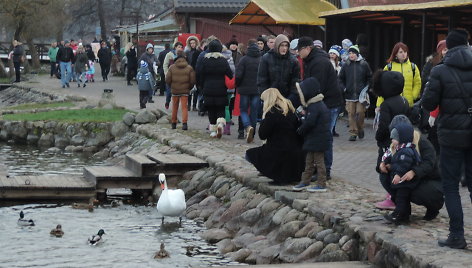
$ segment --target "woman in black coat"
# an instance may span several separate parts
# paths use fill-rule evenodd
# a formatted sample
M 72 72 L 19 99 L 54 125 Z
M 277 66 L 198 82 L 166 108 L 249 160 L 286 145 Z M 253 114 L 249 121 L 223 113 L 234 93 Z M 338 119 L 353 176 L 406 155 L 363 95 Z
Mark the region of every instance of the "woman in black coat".
M 304 157 L 301 148 L 301 140 L 296 131 L 298 127 L 298 119 L 294 113 L 295 111 L 290 101 L 284 98 L 276 88 L 269 88 L 262 93 L 261 98 L 264 102 L 263 113 L 263 119 L 260 124 L 259 131 L 259 136 L 261 140 L 266 140 L 266 143 L 260 147 L 252 148 L 246 151 L 246 159 L 256 167 L 259 172 L 271 179 L 277 184 L 286 184 L 299 181 L 304 168 Z
M 110 71 L 110 69 L 112 54 L 110 48 L 108 48 L 106 42 L 102 41 L 101 46 L 101 47 L 98 52 L 97 55 L 99 59 L 99 63 L 101 68 L 101 72 L 103 80 L 104 81 L 108 80 L 108 75 Z
M 126 54 L 127 60 L 127 85 L 132 85 L 131 82 L 131 81 L 137 74 L 137 55 L 135 46 L 132 43 L 131 45 L 125 54 Z
M 20 82 L 20 77 L 21 73 L 20 66 L 21 68 L 22 59 L 24 52 L 22 45 L 22 43 L 21 43 L 16 40 L 14 40 L 13 43 L 13 47 L 12 58 L 14 66 L 15 72 L 16 77 L 15 82 Z
M 210 124 L 210 137 L 214 137 L 221 138 L 224 127 L 226 123 L 225 118 L 225 106 L 228 105 L 227 90 L 225 82 L 225 76 L 231 79 L 233 75 L 232 71 L 225 57 L 221 54 L 222 46 L 219 40 L 214 40 L 210 42 L 208 47 L 209 51 L 205 55 L 201 65 L 201 70 L 198 74 L 200 79 L 199 80 L 203 86 L 204 105 L 207 111 Z

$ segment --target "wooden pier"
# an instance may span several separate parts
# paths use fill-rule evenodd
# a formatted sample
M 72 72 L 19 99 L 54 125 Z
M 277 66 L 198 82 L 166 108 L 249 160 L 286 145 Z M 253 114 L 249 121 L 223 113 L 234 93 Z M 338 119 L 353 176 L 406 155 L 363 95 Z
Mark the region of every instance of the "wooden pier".
M 186 171 L 201 169 L 209 166 L 208 163 L 190 155 L 180 154 L 162 154 L 154 152 L 146 155 L 129 154 L 125 156 L 124 166 L 94 166 L 84 167 L 83 176 L 52 175 L 30 176 L 12 176 L 0 175 L 0 200 L 10 199 L 19 200 L 68 199 L 86 199 L 105 194 L 107 189 L 118 188 L 125 188 L 148 195 L 153 191 L 154 187 L 158 184 L 157 177 L 159 173 L 163 173 L 170 177 L 178 177 L 183 175 Z

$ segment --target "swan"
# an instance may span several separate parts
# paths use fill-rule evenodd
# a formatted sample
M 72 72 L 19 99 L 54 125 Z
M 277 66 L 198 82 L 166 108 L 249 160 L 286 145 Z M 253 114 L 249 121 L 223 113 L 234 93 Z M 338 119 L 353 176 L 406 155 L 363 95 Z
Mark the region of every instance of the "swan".
M 94 245 L 94 246 L 99 244 L 103 242 L 102 235 L 105 234 L 104 230 L 102 229 L 100 229 L 97 234 L 98 235 L 92 235 L 89 239 L 88 237 L 88 242 L 90 245 Z
M 167 216 L 175 217 L 179 216 L 179 222 L 181 223 L 183 213 L 185 212 L 186 208 L 185 193 L 180 189 L 176 189 L 174 190 L 168 189 L 165 174 L 160 173 L 158 178 L 161 185 L 162 192 L 157 203 L 157 207 L 158 215 L 162 216 L 162 224 L 164 221 L 164 217 Z
M 18 220 L 18 225 L 25 226 L 35 226 L 34 221 L 31 219 L 28 220 L 24 219 L 24 214 L 22 210 L 20 213 L 20 218 Z
M 58 237 L 62 237 L 64 234 L 63 229 L 62 231 L 62 227 L 59 223 L 54 230 L 53 228 L 50 232 L 51 235 Z

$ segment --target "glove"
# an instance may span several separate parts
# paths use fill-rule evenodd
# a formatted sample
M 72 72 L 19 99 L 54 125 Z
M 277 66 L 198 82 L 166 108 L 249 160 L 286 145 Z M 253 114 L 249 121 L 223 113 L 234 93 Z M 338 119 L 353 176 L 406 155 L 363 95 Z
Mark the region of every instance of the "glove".
M 436 118 L 435 117 L 429 116 L 428 122 L 431 128 L 432 126 L 433 128 Z

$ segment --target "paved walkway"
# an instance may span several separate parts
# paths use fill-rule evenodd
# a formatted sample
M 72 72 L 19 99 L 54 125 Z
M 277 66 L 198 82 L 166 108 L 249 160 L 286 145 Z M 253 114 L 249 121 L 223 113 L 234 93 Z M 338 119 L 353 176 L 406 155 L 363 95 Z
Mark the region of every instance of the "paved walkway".
M 358 200 L 362 206 L 371 206 L 374 211 L 373 202 L 380 200 L 385 194 L 379 182 L 374 168 L 377 154 L 377 149 L 374 137 L 374 131 L 368 127 L 364 139 L 353 142 L 347 141 L 348 135 L 345 121 L 340 120 L 337 126 L 337 132 L 342 135 L 334 140 L 334 163 L 332 169 L 332 174 L 336 179 L 332 181 L 333 188 L 337 188 L 339 179 L 363 188 L 370 192 L 370 199 L 362 198 Z M 139 111 L 138 90 L 136 85 L 127 86 L 124 78 L 110 76 L 110 81 L 102 82 L 98 76 L 95 83 L 90 83 L 84 88 L 77 88 L 76 84 L 71 83 L 71 88 L 61 89 L 59 80 L 51 79 L 47 76 L 38 76 L 33 80 L 21 83 L 27 86 L 42 88 L 48 91 L 58 94 L 78 95 L 86 97 L 89 101 L 96 104 L 100 98 L 103 89 L 110 88 L 114 90 L 117 104 L 132 110 Z M 220 145 L 221 149 L 243 155 L 244 151 L 248 148 L 261 145 L 261 141 L 257 138 L 253 144 L 248 144 L 243 140 L 237 140 L 237 117 L 232 119 L 236 124 L 233 128 L 231 136 L 225 136 L 220 140 L 207 140 L 210 145 Z M 432 234 L 428 235 L 428 244 L 432 247 L 436 247 L 437 235 L 447 235 L 447 213 L 444 207 L 441 211 L 441 218 L 432 222 L 433 226 L 437 226 Z M 466 189 L 462 187 L 461 192 L 464 208 L 466 237 L 472 243 L 472 232 L 470 227 L 472 223 L 472 206 Z M 198 116 L 196 112 L 189 112 L 189 136 L 196 132 L 203 134 L 208 123 L 207 117 Z M 164 97 L 156 96 L 154 104 L 148 104 L 148 109 L 158 108 L 164 111 Z M 413 213 L 424 213 L 424 209 L 414 206 Z M 369 200 L 373 197 L 378 200 Z M 183 133 L 182 129 L 176 131 Z M 335 190 L 332 194 L 336 195 Z

